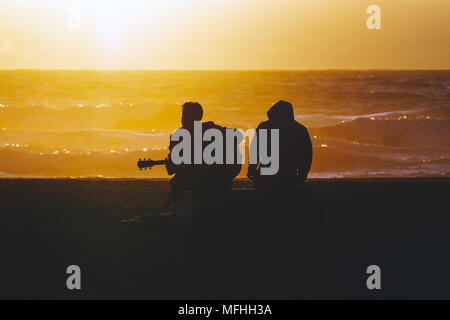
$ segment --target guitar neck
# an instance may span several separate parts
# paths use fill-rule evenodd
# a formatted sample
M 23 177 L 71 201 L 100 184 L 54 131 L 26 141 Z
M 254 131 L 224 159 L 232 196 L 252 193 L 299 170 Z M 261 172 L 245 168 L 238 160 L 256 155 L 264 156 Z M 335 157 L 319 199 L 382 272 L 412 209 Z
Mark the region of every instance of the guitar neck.
M 167 160 L 159 160 L 155 161 L 150 159 L 146 159 L 142 160 L 140 158 L 137 164 L 137 165 L 140 170 L 145 170 L 148 168 L 152 169 L 151 168 L 158 165 L 165 165 L 167 162 Z
M 153 161 L 153 165 L 165 165 L 167 162 L 167 160 L 155 160 L 157 161 Z

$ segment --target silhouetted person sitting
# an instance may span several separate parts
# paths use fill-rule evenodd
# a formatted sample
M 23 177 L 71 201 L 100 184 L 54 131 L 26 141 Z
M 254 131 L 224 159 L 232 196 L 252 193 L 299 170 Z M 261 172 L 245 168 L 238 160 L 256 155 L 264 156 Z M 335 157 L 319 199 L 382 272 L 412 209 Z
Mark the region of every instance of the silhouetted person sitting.
M 266 166 L 260 162 L 260 151 L 258 147 L 258 164 L 249 164 L 248 177 L 254 182 L 257 187 L 267 187 L 271 188 L 286 187 L 294 187 L 303 183 L 307 176 L 311 167 L 312 159 L 312 143 L 308 132 L 306 128 L 295 120 L 293 106 L 289 103 L 284 101 L 280 101 L 271 107 L 267 114 L 269 119 L 258 126 L 255 135 L 258 139 L 253 139 L 250 149 L 254 148 L 260 136 L 260 129 L 268 129 L 268 132 L 272 129 L 279 129 L 279 169 L 277 174 L 273 175 L 261 175 L 261 167 Z M 271 150 L 270 143 L 270 132 L 269 135 L 267 150 Z
M 235 164 L 226 165 L 226 128 L 217 125 L 213 122 L 201 122 L 203 115 L 203 110 L 201 104 L 194 102 L 186 102 L 182 107 L 182 128 L 177 130 L 184 129 L 188 130 L 191 136 L 191 159 L 190 164 L 175 164 L 172 160 L 172 152 L 174 148 L 180 141 L 172 141 L 172 136 L 169 147 L 170 153 L 167 161 L 166 168 L 169 175 L 175 174 L 171 181 L 171 191 L 165 206 L 166 210 L 173 210 L 178 196 L 184 190 L 212 190 L 230 187 L 234 178 L 238 175 L 241 169 L 241 164 Z M 222 164 L 206 164 L 203 158 L 201 164 L 194 164 L 194 145 L 195 141 L 202 141 L 201 149 L 202 153 L 206 146 L 214 141 L 203 141 L 202 137 L 197 137 L 194 129 L 194 125 L 196 121 L 201 123 L 202 133 L 210 129 L 217 129 L 222 133 L 223 139 L 223 159 Z M 234 146 L 242 142 L 235 139 Z M 236 159 L 241 155 L 236 154 Z

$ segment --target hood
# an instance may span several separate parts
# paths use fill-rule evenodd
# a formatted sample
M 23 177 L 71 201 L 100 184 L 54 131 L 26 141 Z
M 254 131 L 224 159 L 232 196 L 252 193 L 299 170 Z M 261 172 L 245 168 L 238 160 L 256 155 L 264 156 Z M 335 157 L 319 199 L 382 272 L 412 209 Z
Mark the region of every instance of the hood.
M 293 121 L 295 120 L 294 116 L 293 105 L 288 102 L 284 101 L 280 101 L 271 107 L 267 113 L 269 120 L 279 122 L 288 122 Z

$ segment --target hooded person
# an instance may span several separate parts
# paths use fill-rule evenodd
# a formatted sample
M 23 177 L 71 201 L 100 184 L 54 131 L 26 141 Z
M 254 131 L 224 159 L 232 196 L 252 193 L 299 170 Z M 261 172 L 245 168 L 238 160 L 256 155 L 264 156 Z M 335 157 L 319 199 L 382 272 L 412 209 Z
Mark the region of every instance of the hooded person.
M 250 164 L 248 170 L 248 177 L 254 182 L 257 187 L 279 188 L 280 187 L 294 187 L 303 183 L 306 179 L 311 167 L 312 159 L 312 143 L 308 131 L 305 127 L 295 120 L 293 106 L 289 103 L 285 101 L 279 101 L 268 110 L 267 114 L 269 120 L 261 123 L 257 128 L 250 149 L 257 151 L 256 163 Z M 266 150 L 277 150 L 271 147 L 271 129 L 279 129 L 279 145 L 278 170 L 275 174 L 265 175 L 261 173 L 261 169 L 269 167 L 272 164 L 262 163 L 261 159 L 261 144 L 260 137 L 263 129 L 267 130 L 267 146 Z M 276 155 L 269 155 L 272 158 Z

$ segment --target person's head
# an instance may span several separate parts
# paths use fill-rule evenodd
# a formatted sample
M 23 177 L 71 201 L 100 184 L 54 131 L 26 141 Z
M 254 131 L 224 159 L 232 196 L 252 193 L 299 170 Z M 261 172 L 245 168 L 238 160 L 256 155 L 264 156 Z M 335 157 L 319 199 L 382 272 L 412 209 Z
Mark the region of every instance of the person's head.
M 283 122 L 287 123 L 290 122 L 295 121 L 295 119 L 293 107 L 291 103 L 281 100 L 275 104 L 270 108 L 268 112 L 268 116 L 269 120 L 277 122 Z
M 201 121 L 203 116 L 203 111 L 202 107 L 199 103 L 195 102 L 187 102 L 182 105 L 182 123 L 183 127 L 189 127 L 193 125 L 194 121 Z

